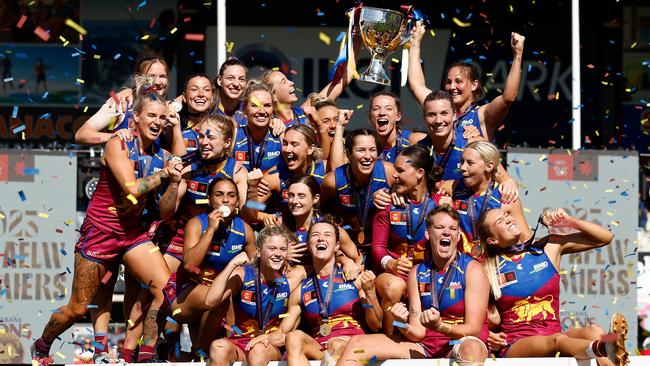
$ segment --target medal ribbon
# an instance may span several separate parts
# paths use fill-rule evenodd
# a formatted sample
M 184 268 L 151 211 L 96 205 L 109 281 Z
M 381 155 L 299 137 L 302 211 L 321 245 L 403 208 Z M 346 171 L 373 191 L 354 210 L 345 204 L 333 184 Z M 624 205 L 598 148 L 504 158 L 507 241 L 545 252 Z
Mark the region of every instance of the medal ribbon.
M 312 277 L 315 290 L 319 307 L 319 312 L 322 319 L 326 321 L 329 320 L 329 307 L 333 293 L 333 279 L 338 275 L 336 261 L 330 273 L 325 301 L 323 301 L 317 274 L 314 274 Z
M 255 271 L 256 297 L 256 312 L 258 320 L 258 333 L 262 334 L 269 320 L 273 304 L 275 303 L 276 298 L 279 286 L 275 280 L 274 285 L 272 293 L 272 298 L 268 302 L 262 315 L 262 300 L 263 292 L 261 286 L 261 282 L 259 270 L 256 266 Z
M 254 155 L 253 143 L 251 137 L 250 130 L 246 126 L 247 142 L 247 147 L 249 156 L 248 160 L 249 160 L 250 171 L 256 168 L 261 168 L 261 162 L 265 153 L 266 143 L 267 145 L 268 138 L 265 137 L 260 148 L 259 154 L 255 160 Z
M 478 215 L 475 215 L 474 200 L 474 195 L 470 196 L 468 204 L 468 213 L 469 213 L 472 226 L 472 242 L 476 242 L 478 239 L 477 228 L 476 226 L 478 218 L 485 212 L 488 206 L 489 201 L 491 198 L 494 188 L 494 182 L 490 181 L 487 189 L 484 196 L 485 198 L 482 206 L 480 211 Z
M 451 279 L 451 272 L 457 267 L 458 255 L 457 253 L 454 259 L 448 268 L 443 278 L 443 284 L 440 293 L 436 290 L 435 282 L 435 277 L 436 267 L 432 260 L 431 262 L 430 273 L 430 285 L 431 307 L 436 309 L 436 310 L 440 311 L 440 305 L 444 291 L 444 289 L 448 287 Z
M 365 196 L 365 202 L 362 206 L 360 191 L 356 186 L 354 182 L 354 177 L 352 174 L 351 169 L 348 165 L 348 178 L 350 183 L 350 187 L 356 202 L 359 213 L 360 223 L 361 230 L 363 231 L 369 212 L 370 205 L 369 201 L 371 194 L 372 178 L 372 174 L 367 185 Z M 382 162 L 376 162 L 377 164 Z
M 430 200 L 429 196 L 429 192 L 427 190 L 424 200 L 424 206 L 419 215 L 417 225 L 413 229 L 411 213 L 411 208 L 412 204 L 409 204 L 406 217 L 407 221 L 407 231 L 408 235 L 407 239 L 410 247 L 415 243 L 415 235 L 418 231 L 424 222 L 424 218 L 426 217 L 428 205 Z

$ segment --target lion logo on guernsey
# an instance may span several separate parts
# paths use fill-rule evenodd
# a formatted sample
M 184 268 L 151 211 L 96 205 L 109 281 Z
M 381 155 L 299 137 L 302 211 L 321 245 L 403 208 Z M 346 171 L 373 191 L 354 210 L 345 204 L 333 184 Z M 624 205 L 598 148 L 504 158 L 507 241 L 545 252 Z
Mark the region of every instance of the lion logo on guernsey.
M 518 319 L 514 320 L 514 323 L 529 321 L 541 314 L 545 321 L 548 317 L 548 312 L 553 316 L 552 320 L 557 320 L 555 311 L 552 306 L 552 302 L 554 301 L 554 295 L 549 294 L 541 298 L 532 295 L 533 303 L 530 302 L 531 296 L 530 296 L 525 299 L 517 301 L 513 306 L 513 312 L 517 315 Z

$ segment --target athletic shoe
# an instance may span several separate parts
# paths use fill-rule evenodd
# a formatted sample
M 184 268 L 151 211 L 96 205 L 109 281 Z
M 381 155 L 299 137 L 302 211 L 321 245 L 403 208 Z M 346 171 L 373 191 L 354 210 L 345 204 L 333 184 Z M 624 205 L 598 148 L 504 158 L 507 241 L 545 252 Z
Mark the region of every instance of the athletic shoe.
M 53 359 L 48 353 L 44 353 L 39 350 L 36 348 L 36 344 L 35 343 L 30 346 L 30 351 L 32 360 L 32 364 L 34 364 L 34 360 L 38 365 L 39 366 L 48 366 L 54 363 Z
M 608 342 L 605 344 L 608 359 L 616 366 L 624 366 L 629 364 L 629 354 L 626 349 L 625 344 L 627 338 L 628 324 L 624 316 L 620 313 L 613 313 L 610 325 L 610 333 L 616 335 L 617 339 L 612 342 Z
M 111 364 L 116 363 L 116 360 L 112 359 L 111 355 L 107 352 L 101 352 L 99 353 L 95 353 L 93 357 L 93 362 L 96 364 Z

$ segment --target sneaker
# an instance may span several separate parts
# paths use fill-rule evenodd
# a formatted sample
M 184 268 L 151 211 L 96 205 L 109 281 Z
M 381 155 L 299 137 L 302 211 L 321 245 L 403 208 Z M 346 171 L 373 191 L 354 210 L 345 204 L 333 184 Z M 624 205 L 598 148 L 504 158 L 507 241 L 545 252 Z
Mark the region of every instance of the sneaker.
M 94 364 L 111 364 L 115 363 L 115 359 L 114 361 L 111 356 L 108 352 L 101 352 L 99 353 L 95 353 L 93 357 L 93 360 Z
M 40 366 L 48 366 L 54 363 L 52 358 L 48 353 L 44 353 L 39 350 L 36 348 L 36 344 L 35 343 L 30 346 L 30 351 L 32 360 L 32 364 L 36 363 Z
M 620 313 L 613 313 L 610 325 L 610 333 L 616 335 L 617 339 L 615 341 L 606 343 L 607 357 L 615 366 L 625 366 L 629 364 L 629 354 L 626 349 L 625 343 L 627 339 L 628 324 L 624 316 Z

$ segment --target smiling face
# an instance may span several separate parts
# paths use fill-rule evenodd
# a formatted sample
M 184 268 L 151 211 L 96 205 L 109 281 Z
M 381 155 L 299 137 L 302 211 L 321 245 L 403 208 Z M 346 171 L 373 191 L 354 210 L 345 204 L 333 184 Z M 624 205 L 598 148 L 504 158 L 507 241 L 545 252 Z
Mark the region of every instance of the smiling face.
M 315 147 L 314 145 L 308 145 L 304 135 L 297 131 L 291 129 L 285 133 L 283 138 L 281 152 L 285 162 L 289 171 L 294 171 L 306 166 L 310 160 L 310 156 L 314 153 Z
M 295 94 L 295 90 L 294 83 L 286 78 L 284 74 L 278 71 L 273 71 L 269 76 L 269 81 L 273 86 L 274 92 L 277 102 L 281 103 L 290 104 L 297 102 L 297 97 Z
M 258 127 L 267 128 L 273 115 L 273 102 L 271 94 L 269 92 L 262 90 L 254 91 L 249 95 L 248 101 L 245 107 L 245 114 L 249 122 Z
M 323 262 L 331 260 L 334 256 L 339 247 L 336 236 L 336 229 L 333 225 L 323 222 L 321 223 L 316 223 L 311 226 L 309 232 L 308 247 L 313 259 Z
M 462 107 L 469 102 L 473 101 L 473 93 L 479 86 L 478 81 L 472 82 L 468 77 L 468 73 L 466 69 L 459 66 L 454 66 L 448 72 L 445 84 L 445 91 L 451 94 L 455 105 L 458 107 Z
M 247 73 L 245 68 L 240 65 L 232 65 L 225 68 L 223 75 L 218 76 L 217 82 L 220 88 L 222 98 L 228 98 L 232 100 L 235 100 L 240 98 L 246 86 L 247 78 Z
M 486 240 L 488 245 L 494 245 L 500 248 L 507 248 L 520 243 L 520 238 L 523 233 L 512 216 L 507 212 L 501 209 L 491 209 L 486 214 L 486 215 L 483 227 L 489 228 L 490 235 Z
M 210 80 L 202 76 L 196 76 L 188 81 L 184 94 L 188 110 L 192 113 L 204 113 L 209 109 L 213 96 L 214 91 Z
M 207 123 L 201 123 L 198 133 L 198 141 L 199 139 L 201 158 L 204 160 L 209 160 L 223 157 L 227 152 L 230 147 L 231 141 L 230 139 L 224 140 L 224 136 L 219 129 Z
M 395 100 L 392 96 L 384 95 L 374 97 L 370 106 L 369 119 L 372 126 L 380 136 L 389 136 L 396 127 L 397 123 L 401 120 L 402 114 L 398 110 L 397 104 Z
M 317 193 L 314 197 L 308 186 L 303 183 L 295 183 L 288 187 L 287 195 L 288 207 L 293 216 L 300 216 L 309 214 L 318 202 L 320 197 Z
M 425 233 L 425 238 L 430 244 L 432 255 L 441 260 L 446 260 L 455 255 L 456 250 L 456 246 L 460 239 L 460 231 L 459 222 L 457 221 L 448 214 L 444 212 L 437 212 L 432 218 L 432 223 L 427 229 Z
M 490 173 L 495 167 L 492 162 L 486 163 L 476 149 L 466 148 L 462 155 L 460 169 L 463 178 L 463 182 L 466 187 L 474 188 L 479 186 L 482 183 L 489 181 Z
M 371 175 L 378 157 L 376 142 L 373 136 L 364 135 L 360 135 L 355 137 L 351 152 L 348 153 L 350 164 L 352 171 L 356 176 L 358 174 L 363 175 Z
M 156 89 L 156 93 L 160 96 L 164 96 L 166 94 L 168 85 L 168 77 L 167 72 L 165 66 L 159 62 L 155 62 L 150 65 L 146 71 L 145 75 L 147 79 L 151 80 Z
M 337 107 L 333 106 L 326 106 L 318 109 L 318 115 L 322 125 L 326 127 L 330 138 L 333 138 L 336 131 L 336 127 L 338 123 L 339 118 L 338 117 L 338 113 L 339 111 Z
M 395 192 L 400 195 L 407 195 L 416 190 L 417 187 L 426 173 L 423 169 L 417 169 L 411 165 L 409 157 L 400 154 L 396 159 L 394 164 L 395 170 L 393 175 L 394 181 L 393 188 Z
M 451 104 L 447 99 L 437 99 L 436 100 L 432 100 L 424 104 L 424 120 L 429 132 L 429 134 L 432 138 L 441 139 L 447 138 L 452 132 L 453 124 L 456 117 Z
M 280 272 L 284 266 L 288 252 L 288 243 L 286 238 L 281 235 L 273 235 L 266 238 L 262 244 L 258 254 L 259 257 L 260 265 L 268 268 L 276 272 Z
M 238 202 L 238 196 L 237 187 L 231 182 L 227 180 L 223 180 L 214 184 L 212 188 L 211 194 L 209 198 L 210 202 L 210 206 L 214 209 L 218 208 L 224 205 L 229 207 L 230 212 L 234 212 L 237 206 Z M 232 215 L 228 217 L 232 219 Z
M 153 101 L 148 101 L 144 106 L 141 112 L 135 112 L 133 117 L 136 123 L 140 136 L 143 140 L 151 142 L 160 136 L 167 121 L 167 106 L 162 103 Z

